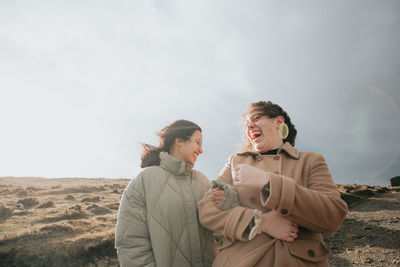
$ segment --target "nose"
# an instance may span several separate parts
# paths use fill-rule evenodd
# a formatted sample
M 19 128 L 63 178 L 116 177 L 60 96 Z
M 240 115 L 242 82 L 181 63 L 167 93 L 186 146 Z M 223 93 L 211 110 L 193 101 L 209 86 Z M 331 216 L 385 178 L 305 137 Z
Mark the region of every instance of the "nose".
M 198 150 L 200 154 L 203 153 L 203 147 L 200 145 Z
M 248 120 L 246 127 L 249 129 L 253 128 L 255 124 L 253 120 Z
M 246 125 L 246 129 L 249 130 L 253 129 L 255 125 L 253 121 L 251 121 Z

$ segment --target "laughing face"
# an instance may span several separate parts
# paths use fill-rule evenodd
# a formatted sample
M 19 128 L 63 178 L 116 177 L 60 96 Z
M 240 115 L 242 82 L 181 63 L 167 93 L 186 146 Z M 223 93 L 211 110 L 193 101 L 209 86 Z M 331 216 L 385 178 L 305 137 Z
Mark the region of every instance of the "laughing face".
M 198 156 L 202 153 L 203 153 L 202 144 L 202 134 L 200 131 L 196 130 L 189 139 L 185 141 L 181 141 L 179 145 L 178 155 L 176 155 L 176 157 L 194 166 L 195 163 Z
M 278 148 L 282 144 L 282 140 L 279 135 L 279 126 L 284 120 L 282 116 L 279 116 L 275 118 L 270 118 L 259 111 L 254 111 L 249 114 L 245 122 L 246 132 L 247 136 L 250 141 L 252 145 L 254 150 L 261 153 L 274 149 Z

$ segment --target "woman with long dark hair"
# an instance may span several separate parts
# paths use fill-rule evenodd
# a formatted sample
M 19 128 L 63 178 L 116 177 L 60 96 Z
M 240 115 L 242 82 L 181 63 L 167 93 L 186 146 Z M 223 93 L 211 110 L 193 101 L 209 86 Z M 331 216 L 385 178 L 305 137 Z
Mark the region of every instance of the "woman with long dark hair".
M 200 127 L 195 123 L 185 120 L 178 120 L 162 129 L 158 134 L 159 138 L 159 146 L 143 144 L 144 151 L 141 160 L 141 167 L 145 169 L 127 185 L 124 191 L 119 208 L 116 229 L 116 248 L 121 266 L 211 266 L 215 255 L 215 243 L 212 233 L 201 225 L 198 218 L 198 203 L 209 187 L 209 180 L 201 173 L 192 169 L 198 156 L 203 152 L 202 145 L 202 132 Z
M 288 114 L 278 105 L 271 102 L 261 101 L 251 104 L 243 116 L 246 140 L 245 148 L 231 156 L 219 176 L 216 184 L 220 186 L 226 184 L 237 189 L 239 201 L 235 207 L 225 210 L 220 210 L 214 201 L 215 197 L 225 195 L 218 187 L 207 192 L 204 198 L 199 202 L 200 220 L 208 229 L 225 236 L 213 266 L 328 266 L 329 251 L 323 241 L 321 233 L 335 232 L 347 215 L 347 205 L 341 198 L 322 155 L 311 152 L 300 152 L 294 147 L 297 131 Z

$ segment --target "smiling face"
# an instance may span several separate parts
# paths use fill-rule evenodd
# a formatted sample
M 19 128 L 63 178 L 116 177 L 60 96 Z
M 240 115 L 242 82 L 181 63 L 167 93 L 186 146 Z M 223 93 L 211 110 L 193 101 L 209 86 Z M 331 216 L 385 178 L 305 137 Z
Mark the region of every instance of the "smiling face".
M 270 118 L 259 111 L 255 110 L 248 114 L 245 124 L 247 137 L 252 145 L 254 150 L 261 153 L 266 152 L 270 150 L 278 148 L 283 142 L 279 135 L 279 125 L 284 122 L 284 118 L 281 116 L 274 118 Z
M 196 130 L 188 140 L 184 140 L 179 138 L 176 139 L 175 144 L 176 149 L 175 150 L 173 154 L 173 156 L 174 156 L 179 159 L 194 166 L 198 156 L 202 153 L 203 153 L 202 144 L 202 133 L 198 130 Z

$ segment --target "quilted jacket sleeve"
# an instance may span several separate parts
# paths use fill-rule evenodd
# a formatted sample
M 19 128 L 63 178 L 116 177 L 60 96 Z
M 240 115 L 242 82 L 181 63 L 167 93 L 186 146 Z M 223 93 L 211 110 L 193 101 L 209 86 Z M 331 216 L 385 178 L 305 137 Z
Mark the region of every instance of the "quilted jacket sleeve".
M 292 178 L 274 174 L 271 174 L 270 181 L 270 196 L 267 198 L 261 193 L 262 203 L 265 207 L 276 210 L 282 215 L 294 221 L 300 225 L 312 231 L 320 233 L 335 232 L 341 224 L 347 214 L 347 205 L 341 198 L 336 186 L 333 181 L 327 165 L 322 155 L 318 154 L 314 154 L 310 159 L 310 164 L 307 185 L 303 186 L 296 183 Z
M 146 266 L 151 267 L 156 265 L 147 225 L 146 204 L 143 187 L 141 173 L 139 176 L 130 182 L 130 183 L 125 189 L 121 200 L 117 219 L 115 243 L 119 260 L 122 267 L 127 266 Z
M 228 184 L 225 183 L 220 180 L 213 180 L 212 183 L 212 189 L 217 188 L 217 187 L 224 191 L 225 195 L 224 199 L 223 200 L 218 206 L 219 209 L 224 210 L 225 210 L 239 206 L 239 202 L 237 190 L 232 185 Z

